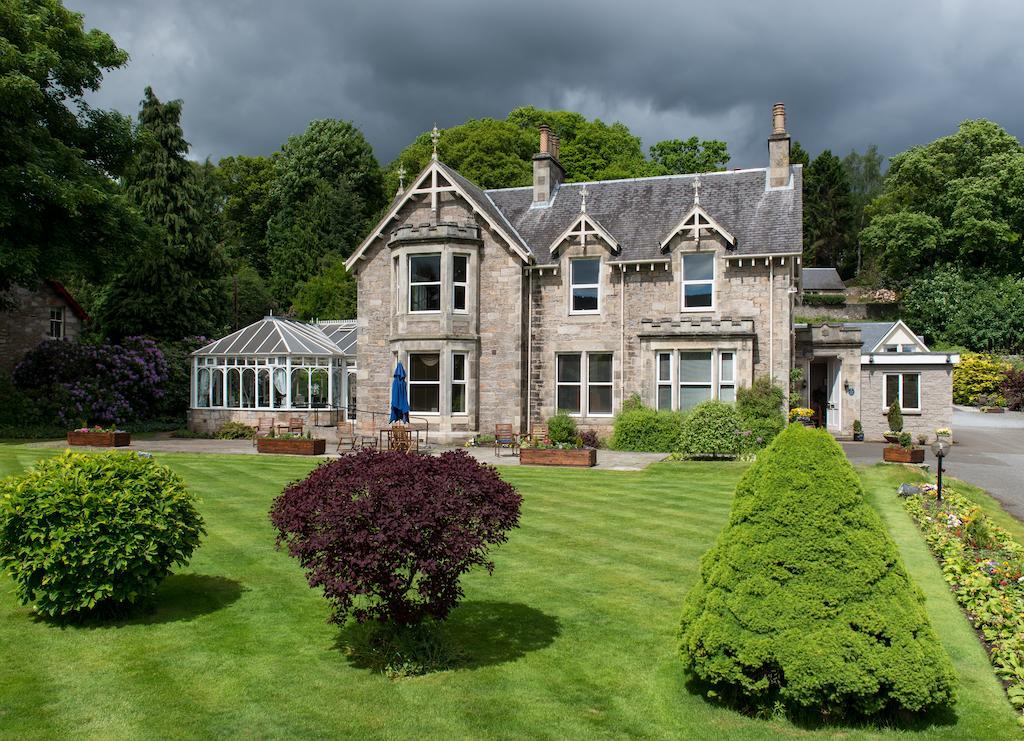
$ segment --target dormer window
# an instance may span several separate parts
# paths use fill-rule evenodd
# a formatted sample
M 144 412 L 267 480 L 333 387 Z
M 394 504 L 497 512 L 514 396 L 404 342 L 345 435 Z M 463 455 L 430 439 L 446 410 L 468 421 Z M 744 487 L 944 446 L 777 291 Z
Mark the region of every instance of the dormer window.
M 424 255 L 413 255 L 409 257 L 409 312 L 440 312 L 441 294 L 441 254 L 426 254 Z
M 714 253 L 706 252 L 704 253 L 684 253 L 681 258 L 682 292 L 682 311 L 699 311 L 714 309 L 715 259 Z
M 571 304 L 569 313 L 576 314 L 595 314 L 600 312 L 600 258 L 577 258 L 570 261 Z

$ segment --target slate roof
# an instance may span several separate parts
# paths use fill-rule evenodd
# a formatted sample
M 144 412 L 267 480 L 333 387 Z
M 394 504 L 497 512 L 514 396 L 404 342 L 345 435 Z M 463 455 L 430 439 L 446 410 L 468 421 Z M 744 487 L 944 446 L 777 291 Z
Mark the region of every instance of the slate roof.
M 271 316 L 262 319 L 223 338 L 215 341 L 193 352 L 193 356 L 230 355 L 257 356 L 272 355 L 304 355 L 341 357 L 348 354 L 319 326 Z M 353 332 L 351 338 L 351 355 L 355 352 L 354 323 L 338 323 L 328 323 L 338 337 L 344 336 L 347 332 L 341 325 L 351 324 Z
M 326 336 L 347 356 L 355 356 L 357 341 L 357 324 L 356 320 L 343 321 L 321 320 L 316 324 Z
M 802 167 L 793 166 L 791 187 L 767 189 L 767 168 L 700 174 L 700 204 L 708 214 L 736 237 L 735 255 L 792 254 L 802 251 Z M 587 213 L 600 222 L 618 241 L 622 251 L 615 260 L 638 260 L 664 258 L 660 243 L 694 204 L 694 174 L 593 182 L 587 182 Z M 533 188 L 529 187 L 480 191 L 522 239 L 539 264 L 551 263 L 550 245 L 580 212 L 582 183 L 566 183 L 559 186 L 549 206 L 533 207 Z M 469 193 L 476 187 L 450 169 L 446 168 Z
M 808 291 L 829 290 L 835 290 L 840 291 L 845 290 L 845 285 L 840 277 L 836 268 L 828 267 L 820 268 L 803 268 L 801 271 L 801 282 L 804 290 Z
M 862 354 L 870 353 L 894 327 L 895 322 L 851 322 L 843 324 L 845 327 L 861 329 L 862 349 Z
M 451 167 L 439 162 L 440 170 L 463 190 L 474 202 L 477 207 L 484 212 L 495 222 L 505 227 L 511 237 L 525 253 L 530 253 L 531 249 L 507 217 L 496 205 L 486 192 L 482 190 Z

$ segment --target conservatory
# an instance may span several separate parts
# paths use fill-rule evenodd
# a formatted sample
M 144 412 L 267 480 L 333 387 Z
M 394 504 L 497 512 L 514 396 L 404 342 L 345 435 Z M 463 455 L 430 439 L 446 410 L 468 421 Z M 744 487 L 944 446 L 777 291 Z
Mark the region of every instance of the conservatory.
M 319 322 L 312 324 L 270 316 L 192 352 L 191 395 L 189 426 L 193 431 L 214 432 L 226 422 L 285 424 L 299 417 L 305 426 L 331 427 L 355 413 L 355 373 L 356 327 L 354 321 Z

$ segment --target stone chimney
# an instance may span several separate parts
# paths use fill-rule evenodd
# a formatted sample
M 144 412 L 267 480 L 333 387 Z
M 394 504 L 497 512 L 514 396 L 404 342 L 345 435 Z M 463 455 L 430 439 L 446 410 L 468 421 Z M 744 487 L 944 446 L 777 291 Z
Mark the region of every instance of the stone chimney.
M 769 187 L 784 187 L 789 183 L 790 175 L 790 137 L 786 130 L 785 115 L 785 106 L 782 102 L 774 104 L 772 114 L 772 132 L 768 139 L 769 145 L 770 164 L 769 171 Z
M 539 152 L 533 156 L 533 203 L 545 203 L 550 202 L 551 197 L 558 185 L 564 181 L 565 173 L 558 160 L 559 150 L 559 139 L 546 124 L 542 124 L 539 129 L 540 135 L 540 143 Z

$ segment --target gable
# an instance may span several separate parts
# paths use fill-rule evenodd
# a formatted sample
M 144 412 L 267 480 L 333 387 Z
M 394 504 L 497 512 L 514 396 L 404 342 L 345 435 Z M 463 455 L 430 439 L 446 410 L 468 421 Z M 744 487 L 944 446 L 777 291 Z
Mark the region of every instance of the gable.
M 486 194 L 456 172 L 434 158 L 413 181 L 414 185 L 398 195 L 387 213 L 345 262 L 346 270 L 353 271 L 368 249 L 376 240 L 385 236 L 385 229 L 398 215 L 404 205 L 414 199 L 429 198 L 432 210 L 437 214 L 441 194 L 450 193 L 462 198 L 476 215 L 480 216 L 517 256 L 527 263 L 533 262 L 533 257 L 528 246 Z
M 888 332 L 876 345 L 871 351 L 874 352 L 886 352 L 887 346 L 898 346 L 902 352 L 904 347 L 911 346 L 916 348 L 915 352 L 929 352 L 928 348 L 910 329 L 902 320 L 896 322 Z
M 581 212 L 573 221 L 568 228 L 555 239 L 548 248 L 552 256 L 556 256 L 561 247 L 567 245 L 572 246 L 579 245 L 585 248 L 596 241 L 602 243 L 613 255 L 622 252 L 617 240 L 597 221 L 585 212 Z
M 681 235 L 688 235 L 691 240 L 697 241 L 703 232 L 713 232 L 719 234 L 729 246 L 735 247 L 736 243 L 735 237 L 710 216 L 707 212 L 699 203 L 695 203 L 679 223 L 670 230 L 661 241 L 661 251 L 666 251 L 674 237 Z

